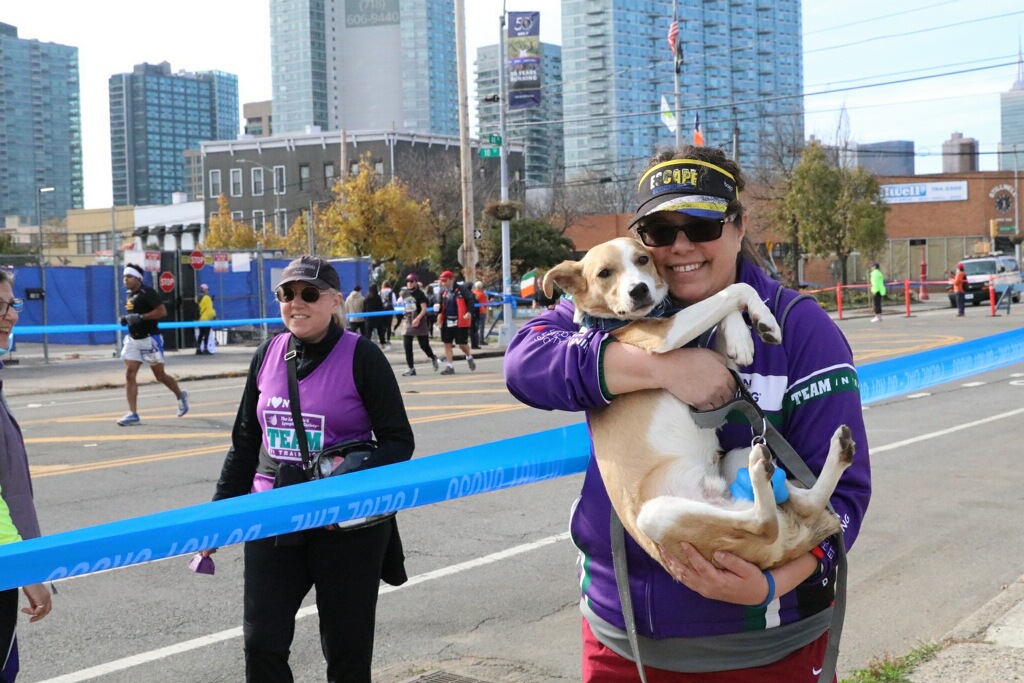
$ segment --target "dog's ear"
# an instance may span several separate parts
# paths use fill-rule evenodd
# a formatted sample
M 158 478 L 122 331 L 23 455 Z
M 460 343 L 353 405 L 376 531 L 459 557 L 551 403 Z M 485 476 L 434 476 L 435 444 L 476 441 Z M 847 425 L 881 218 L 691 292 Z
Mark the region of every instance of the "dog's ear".
M 567 294 L 576 294 L 586 289 L 586 283 L 582 275 L 583 268 L 581 263 L 574 261 L 564 261 L 545 273 L 543 281 L 543 291 L 547 297 L 551 298 L 554 292 L 555 283 Z

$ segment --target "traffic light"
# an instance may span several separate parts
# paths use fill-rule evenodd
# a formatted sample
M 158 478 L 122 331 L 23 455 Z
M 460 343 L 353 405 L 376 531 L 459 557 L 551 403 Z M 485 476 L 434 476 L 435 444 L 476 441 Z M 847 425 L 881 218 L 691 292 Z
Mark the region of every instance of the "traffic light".
M 989 223 L 990 233 L 990 237 L 994 239 L 998 234 L 998 223 L 997 219 L 990 219 Z

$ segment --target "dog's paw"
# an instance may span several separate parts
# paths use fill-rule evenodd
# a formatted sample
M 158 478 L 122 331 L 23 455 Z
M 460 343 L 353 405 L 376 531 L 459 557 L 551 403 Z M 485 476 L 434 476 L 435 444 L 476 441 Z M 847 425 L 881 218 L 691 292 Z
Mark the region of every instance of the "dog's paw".
M 760 298 L 755 297 L 748 300 L 746 308 L 754 329 L 760 338 L 766 343 L 776 345 L 782 343 L 782 332 L 774 316 L 770 310 Z
M 846 465 L 852 464 L 856 448 L 856 444 L 852 437 L 850 429 L 843 423 L 834 433 L 832 446 L 839 454 L 839 462 Z
M 719 325 L 716 347 L 720 353 L 739 366 L 747 366 L 753 362 L 754 350 L 754 343 L 749 331 L 740 313 L 732 313 L 723 318 Z

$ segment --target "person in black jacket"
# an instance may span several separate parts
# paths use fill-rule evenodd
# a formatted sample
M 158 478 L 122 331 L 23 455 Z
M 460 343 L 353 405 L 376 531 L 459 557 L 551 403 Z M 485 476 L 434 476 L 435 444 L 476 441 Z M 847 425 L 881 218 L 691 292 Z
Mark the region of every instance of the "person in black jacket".
M 359 470 L 409 460 L 414 450 L 414 438 L 395 375 L 382 352 L 370 340 L 343 328 L 336 312 L 341 301 L 339 277 L 329 262 L 306 255 L 286 266 L 276 292 L 287 331 L 259 346 L 253 357 L 214 500 L 257 493 L 294 482 L 278 475 L 299 470 L 304 459 L 298 447 L 292 414 L 285 403 L 289 396 L 286 354 L 294 341 L 299 407 L 309 443 L 322 443 L 324 449 L 349 441 L 376 441 L 376 448 Z M 292 682 L 288 660 L 297 612 L 309 589 L 315 586 L 320 623 L 320 638 L 329 682 L 370 682 L 378 582 L 400 585 L 406 580 L 403 552 L 394 515 L 355 527 L 313 529 L 249 542 L 245 544 L 243 629 L 247 683 Z

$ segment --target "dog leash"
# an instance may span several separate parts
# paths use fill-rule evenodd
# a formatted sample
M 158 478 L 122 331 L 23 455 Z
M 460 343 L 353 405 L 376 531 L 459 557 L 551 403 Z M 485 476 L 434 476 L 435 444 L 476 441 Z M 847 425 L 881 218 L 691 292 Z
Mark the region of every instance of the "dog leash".
M 735 411 L 741 413 L 755 430 L 760 425 L 760 434 L 755 434 L 754 443 L 763 442 L 773 454 L 796 479 L 807 488 L 812 488 L 817 478 L 791 445 L 775 428 L 753 398 L 736 371 L 732 370 L 739 388 L 739 397 L 716 409 L 705 411 L 692 411 L 693 418 L 700 428 L 715 429 L 724 422 L 728 414 Z M 831 683 L 835 674 L 838 661 L 839 646 L 845 618 L 847 578 L 847 560 L 842 528 L 833 537 L 836 550 L 836 578 L 832 622 L 830 626 L 825 658 L 818 683 Z M 834 514 L 837 514 L 829 501 L 826 508 Z

